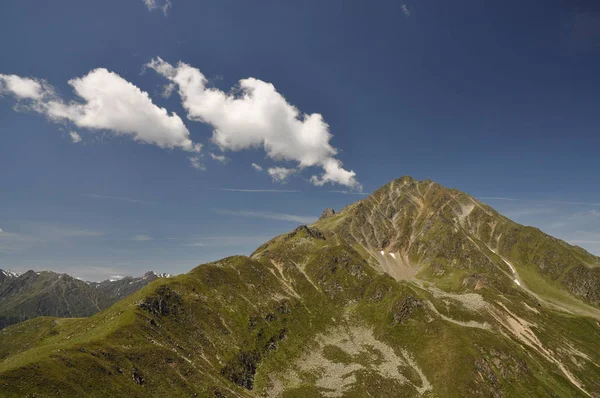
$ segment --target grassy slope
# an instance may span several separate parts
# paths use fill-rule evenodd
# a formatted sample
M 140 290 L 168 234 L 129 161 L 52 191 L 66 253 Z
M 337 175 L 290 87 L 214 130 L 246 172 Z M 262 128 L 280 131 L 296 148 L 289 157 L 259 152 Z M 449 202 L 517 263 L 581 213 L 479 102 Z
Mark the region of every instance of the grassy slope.
M 506 258 L 523 272 L 525 281 L 536 294 L 547 295 L 557 301 L 564 300 L 576 306 L 582 302 L 600 308 L 600 258 L 589 253 L 582 249 L 550 236 L 535 228 L 519 225 L 496 212 L 490 207 L 459 191 L 444 188 L 430 181 L 417 181 L 405 176 L 379 189 L 367 198 L 347 207 L 333 217 L 316 222 L 314 226 L 325 231 L 330 231 L 347 242 L 354 242 L 373 251 L 383 250 L 405 252 L 413 263 L 429 268 L 428 275 L 452 273 L 459 269 L 483 269 L 506 266 L 492 250 Z M 474 207 L 465 213 L 464 205 Z
M 481 251 L 467 249 L 479 263 L 457 264 L 445 253 L 432 255 L 434 248 L 450 245 L 465 256 L 465 241 L 457 235 L 445 236 L 443 220 L 451 219 L 448 213 L 429 225 L 429 232 L 411 259 L 432 259 L 420 274 L 440 288 L 460 294 L 476 292 L 485 300 L 489 309 L 469 309 L 450 297 L 438 296 L 425 286 L 409 282 L 398 282 L 372 268 L 367 250 L 343 232 L 353 230 L 347 214 L 362 207 L 355 204 L 339 215 L 317 223 L 320 230 L 303 228 L 276 238 L 260 247 L 251 258 L 233 257 L 201 266 L 180 277 L 155 282 L 99 314 L 85 319 L 64 319 L 40 318 L 0 331 L 0 396 L 194 396 L 257 396 L 273 387 L 273 378 L 295 372 L 308 347 L 314 346 L 315 337 L 339 327 L 361 326 L 373 330 L 374 336 L 398 352 L 404 348 L 412 355 L 434 388 L 424 396 L 584 396 L 555 364 L 511 334 L 493 315 L 506 310 L 531 324 L 536 337 L 591 391 L 600 391 L 600 355 L 597 346 L 600 327 L 595 320 L 552 311 L 518 288 L 497 267 L 498 258 L 481 256 Z M 357 371 L 356 383 L 345 391 L 345 396 L 413 396 L 417 391 L 370 370 Z M 321 392 L 313 383 L 319 372 L 299 374 L 300 382 L 284 386 L 288 397 L 318 396 Z M 479 243 L 489 244 L 494 234 L 483 231 L 475 219 L 459 228 L 474 228 Z M 499 252 L 517 265 L 520 271 L 531 268 L 507 248 Z M 385 241 L 385 232 L 363 230 L 366 243 Z M 349 357 L 329 346 L 327 355 L 333 362 L 345 364 Z M 489 330 L 462 326 L 448 320 L 492 325 Z M 411 368 L 401 370 L 409 380 L 418 380 Z M 444 200 L 447 193 L 439 192 L 432 202 Z M 559 280 L 552 287 L 565 292 Z

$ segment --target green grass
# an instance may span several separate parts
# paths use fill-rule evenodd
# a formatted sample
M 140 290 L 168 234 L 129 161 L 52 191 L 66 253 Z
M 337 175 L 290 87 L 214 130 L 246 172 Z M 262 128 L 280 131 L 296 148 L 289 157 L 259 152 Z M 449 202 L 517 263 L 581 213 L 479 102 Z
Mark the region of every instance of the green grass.
M 86 319 L 39 318 L 0 331 L 0 395 L 9 397 L 34 396 L 117 396 L 146 397 L 150 396 L 249 397 L 264 396 L 274 379 L 296 374 L 298 380 L 283 385 L 285 397 L 318 397 L 324 391 L 314 386 L 321 370 L 301 371 L 297 362 L 318 345 L 316 339 L 340 328 L 360 327 L 372 332 L 377 341 L 390 347 L 398 357 L 405 350 L 418 365 L 434 388 L 425 397 L 489 396 L 498 391 L 505 396 L 543 396 L 578 397 L 582 393 L 564 377 L 558 366 L 511 334 L 488 310 L 470 309 L 451 297 L 439 297 L 411 282 L 398 282 L 372 268 L 369 252 L 384 244 L 397 249 L 406 249 L 412 261 L 424 268 L 418 276 L 437 288 L 455 294 L 478 293 L 493 309 L 507 315 L 497 302 L 503 303 L 512 313 L 531 324 L 536 337 L 592 392 L 600 392 L 600 377 L 598 341 L 600 326 L 591 318 L 569 315 L 541 306 L 498 269 L 506 269 L 500 258 L 481 250 L 464 236 L 467 230 L 481 248 L 492 238 L 492 230 L 475 224 L 489 222 L 489 213 L 477 209 L 471 224 L 457 225 L 453 220 L 455 210 L 451 206 L 461 194 L 432 184 L 404 178 L 394 184 L 427 194 L 427 210 L 437 211 L 430 219 L 418 218 L 413 203 L 401 194 L 397 199 L 402 215 L 395 230 L 389 223 L 376 232 L 366 226 L 376 201 L 362 201 L 313 226 L 274 238 L 260 247 L 251 258 L 236 256 L 196 267 L 186 275 L 155 282 L 104 311 Z M 544 237 L 534 230 L 515 231 L 519 239 L 502 241 L 500 251 L 514 263 L 525 284 L 542 297 L 580 308 L 590 308 L 567 292 L 560 279 L 551 279 L 557 269 L 560 275 L 571 266 L 560 268 L 556 263 L 568 258 L 586 262 L 586 255 L 560 244 L 552 256 L 532 250 L 536 242 Z M 416 391 L 409 383 L 401 385 L 374 370 L 380 356 L 373 346 L 358 354 L 350 354 L 334 344 L 325 344 L 322 354 L 327 361 L 347 366 L 359 363 L 363 368 L 354 373 L 355 383 L 346 387 L 345 397 L 384 396 L 414 396 Z M 493 325 L 488 330 L 469 328 L 447 321 L 432 311 L 427 302 L 431 302 L 441 314 L 456 321 L 474 321 Z M 417 370 L 404 365 L 401 372 L 414 384 L 421 383 Z M 500 217 L 498 228 L 507 233 L 513 227 Z M 407 248 L 415 228 L 421 232 L 418 242 Z M 572 359 L 569 347 L 590 357 Z M 375 192 L 378 200 L 389 195 L 385 188 Z M 545 261 L 552 270 L 540 272 L 539 265 Z M 476 292 L 472 280 L 485 281 Z M 359 241 L 351 237 L 350 231 L 363 238 Z M 385 207 L 382 214 L 395 210 Z

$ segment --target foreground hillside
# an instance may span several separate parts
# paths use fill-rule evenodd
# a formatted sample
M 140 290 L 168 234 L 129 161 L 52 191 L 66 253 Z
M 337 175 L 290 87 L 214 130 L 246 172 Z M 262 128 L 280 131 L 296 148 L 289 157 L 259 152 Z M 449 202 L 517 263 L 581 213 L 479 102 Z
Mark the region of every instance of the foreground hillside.
M 80 317 L 89 316 L 107 308 L 119 300 L 140 289 L 152 281 L 164 275 L 149 271 L 141 277 L 126 277 L 119 280 L 108 280 L 100 282 L 87 282 L 68 275 L 48 271 L 36 272 L 30 270 L 20 275 L 6 271 L 0 270 L 0 329 L 10 325 L 40 316 L 71 317 Z
M 598 396 L 600 392 L 600 361 L 599 258 L 532 228 L 519 226 L 468 195 L 428 182 L 402 178 L 384 186 L 369 197 L 309 226 L 302 226 L 261 246 L 251 257 L 236 256 L 196 267 L 186 275 L 158 280 L 94 316 L 82 319 L 37 318 L 0 331 L 0 392 L 5 396 L 56 396 L 341 397 L 431 397 Z

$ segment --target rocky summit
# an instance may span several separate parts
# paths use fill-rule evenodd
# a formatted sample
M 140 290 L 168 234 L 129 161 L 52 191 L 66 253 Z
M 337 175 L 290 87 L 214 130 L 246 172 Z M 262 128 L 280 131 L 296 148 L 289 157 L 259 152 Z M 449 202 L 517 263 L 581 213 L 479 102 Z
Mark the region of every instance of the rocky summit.
M 181 397 L 599 397 L 600 389 L 600 258 L 534 228 L 519 225 L 467 194 L 426 181 L 403 176 L 337 213 L 327 210 L 315 224 L 299 227 L 262 245 L 250 257 L 236 256 L 196 267 L 186 274 L 171 278 L 159 278 L 101 312 L 86 318 L 38 317 L 0 331 L 0 395 L 10 397 L 80 397 L 84 396 Z

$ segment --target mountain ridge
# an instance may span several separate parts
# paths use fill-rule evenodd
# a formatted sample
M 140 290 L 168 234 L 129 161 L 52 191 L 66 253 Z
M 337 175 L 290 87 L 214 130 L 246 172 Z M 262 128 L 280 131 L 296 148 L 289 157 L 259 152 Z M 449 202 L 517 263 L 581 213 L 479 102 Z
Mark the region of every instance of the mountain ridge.
M 15 323 L 39 316 L 76 317 L 89 316 L 113 304 L 117 301 L 138 290 L 150 282 L 160 277 L 152 271 L 148 271 L 141 277 L 124 277 L 119 280 L 96 282 L 84 281 L 67 274 L 50 271 L 37 271 L 29 270 L 21 274 L 0 270 L 0 329 Z M 165 277 L 169 274 L 159 274 Z
M 600 330 L 600 316 L 591 291 L 578 296 L 563 279 L 580 266 L 593 271 L 588 280 L 593 287 L 597 257 L 511 221 L 484 204 L 470 208 L 470 196 L 427 181 L 417 181 L 404 177 L 377 190 L 373 195 L 308 226 L 300 226 L 261 245 L 251 256 L 234 256 L 196 267 L 186 274 L 166 279 L 159 279 L 90 318 L 71 319 L 38 318 L 0 330 L 0 386 L 6 396 L 122 396 L 291 397 L 422 396 L 426 397 L 597 396 L 600 392 L 600 354 L 596 347 Z
M 537 266 L 541 273 L 564 283 L 572 293 L 594 305 L 600 304 L 600 257 L 590 254 L 583 249 L 553 237 L 534 227 L 522 226 L 503 216 L 487 205 L 466 194 L 454 189 L 447 189 L 429 180 L 417 181 L 406 175 L 381 187 L 366 199 L 357 202 L 328 219 L 318 221 L 312 225 L 326 228 L 333 223 L 339 222 L 345 218 L 345 213 L 351 213 L 349 218 L 356 224 L 361 224 L 361 231 L 369 221 L 360 208 L 369 206 L 381 196 L 388 195 L 387 205 L 399 200 L 414 201 L 418 214 L 404 214 L 401 225 L 392 226 L 392 231 L 414 230 L 416 225 L 424 228 L 416 232 L 421 234 L 429 232 L 430 225 L 419 225 L 421 214 L 427 210 L 426 196 L 430 193 L 430 200 L 438 210 L 440 220 L 425 219 L 425 222 L 434 223 L 445 222 L 468 233 L 467 237 L 455 242 L 462 245 L 474 245 L 476 251 L 488 250 L 483 256 L 496 255 L 504 261 L 521 262 L 521 258 L 510 251 L 524 251 L 523 245 L 514 238 L 518 234 L 524 235 L 525 240 L 536 239 L 546 246 L 557 246 L 549 254 L 537 253 L 526 260 Z M 408 234 L 396 233 L 394 237 L 386 236 L 378 240 L 377 236 L 350 236 L 364 248 L 373 251 L 409 251 L 405 254 L 421 264 L 428 255 L 418 252 L 428 248 L 417 248 L 411 252 L 414 236 L 408 236 L 408 242 L 402 241 Z M 583 276 L 595 281 L 584 289 L 580 289 L 575 282 Z M 383 224 L 389 219 L 380 209 L 374 208 L 375 215 L 380 217 L 376 223 Z M 337 229 L 338 234 L 340 230 L 351 231 L 360 230 L 346 222 Z M 454 231 L 447 226 L 443 231 L 446 236 L 452 236 Z M 566 269 L 564 263 L 577 264 L 576 269 Z M 394 192 L 399 196 L 395 199 L 389 198 Z M 448 205 L 451 211 L 444 211 Z M 481 262 L 485 263 L 487 259 L 481 258 Z M 413 224 L 407 225 L 408 219 Z M 383 230 L 379 226 L 378 233 Z M 442 268 L 442 264 L 437 265 Z

